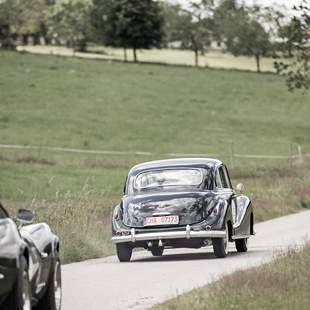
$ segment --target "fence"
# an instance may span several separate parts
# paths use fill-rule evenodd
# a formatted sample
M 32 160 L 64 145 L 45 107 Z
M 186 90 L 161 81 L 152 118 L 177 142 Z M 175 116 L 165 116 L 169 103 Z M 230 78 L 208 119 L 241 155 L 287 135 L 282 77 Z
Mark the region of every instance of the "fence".
M 261 159 L 288 160 L 291 166 L 292 166 L 294 162 L 302 162 L 305 157 L 310 157 L 310 153 L 303 153 L 303 146 L 299 144 L 290 144 L 289 150 L 287 154 L 278 154 L 274 155 L 266 154 L 242 154 L 235 151 L 236 150 L 235 143 L 231 141 L 230 146 L 230 151 L 229 155 L 221 153 L 161 153 L 163 154 L 149 152 L 139 151 L 123 151 L 109 150 L 87 149 L 83 149 L 71 148 L 48 146 L 26 145 L 4 144 L 0 144 L 0 149 L 27 150 L 36 150 L 40 151 L 43 150 L 51 152 L 59 152 L 79 154 L 99 155 L 132 156 L 150 156 L 155 157 L 159 156 L 168 157 L 229 157 L 230 165 L 233 169 L 236 159 L 251 159 L 255 160 Z

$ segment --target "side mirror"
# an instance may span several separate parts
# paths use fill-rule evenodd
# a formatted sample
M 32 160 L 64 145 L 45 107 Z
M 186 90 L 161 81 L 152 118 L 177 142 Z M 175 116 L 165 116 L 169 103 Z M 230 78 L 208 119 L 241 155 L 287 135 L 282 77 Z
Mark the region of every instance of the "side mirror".
M 238 183 L 236 187 L 236 192 L 239 194 L 243 194 L 245 190 L 245 188 L 243 184 L 244 183 Z
M 20 223 L 20 227 L 21 226 L 24 224 L 30 224 L 32 223 L 34 219 L 34 215 L 31 211 L 24 209 L 20 209 L 17 214 L 17 219 Z

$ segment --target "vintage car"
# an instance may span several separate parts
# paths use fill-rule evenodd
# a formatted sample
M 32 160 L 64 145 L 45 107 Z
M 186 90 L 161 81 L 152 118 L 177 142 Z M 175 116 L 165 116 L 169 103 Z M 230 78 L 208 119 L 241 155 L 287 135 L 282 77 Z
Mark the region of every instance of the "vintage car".
M 52 233 L 48 225 L 43 223 L 23 226 L 25 224 L 30 224 L 34 217 L 31 211 L 25 210 L 19 210 L 17 220 L 20 224 L 18 227 L 0 203 L 0 310 L 31 310 L 33 305 L 39 310 L 60 310 L 61 306 L 61 269 L 59 257 L 59 240 L 57 236 Z
M 127 176 L 124 189 L 124 195 L 120 203 L 115 208 L 112 215 L 112 242 L 116 244 L 116 249 L 118 257 L 121 262 L 130 261 L 132 254 L 132 250 L 136 247 L 141 247 L 149 250 L 153 256 L 161 256 L 165 248 L 198 248 L 209 245 L 213 245 L 214 255 L 219 258 L 226 257 L 228 253 L 228 242 L 235 242 L 237 252 L 247 252 L 247 239 L 254 234 L 254 220 L 253 209 L 250 199 L 242 193 L 244 189 L 242 183 L 238 184 L 234 192 L 226 166 L 220 160 L 204 158 L 190 158 L 188 159 L 172 159 L 142 163 L 132 168 Z

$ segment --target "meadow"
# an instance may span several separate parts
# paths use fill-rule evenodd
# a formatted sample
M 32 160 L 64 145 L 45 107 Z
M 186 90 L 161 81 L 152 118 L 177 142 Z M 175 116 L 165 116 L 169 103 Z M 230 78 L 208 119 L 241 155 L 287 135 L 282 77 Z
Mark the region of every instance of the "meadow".
M 65 57 L 20 53 L 0 52 L 0 144 L 36 145 L 37 149 L 0 149 L 0 198 L 13 216 L 19 207 L 26 207 L 34 210 L 38 220 L 47 221 L 62 239 L 62 258 L 65 263 L 111 254 L 114 250 L 110 242 L 110 212 L 122 195 L 123 185 L 128 169 L 138 162 L 166 157 L 173 157 L 172 153 L 189 154 L 210 154 L 224 160 L 230 169 L 234 184 L 243 181 L 256 209 L 256 220 L 259 221 L 293 212 L 297 212 L 310 207 L 310 172 L 309 157 L 303 156 L 302 160 L 290 156 L 297 153 L 300 144 L 303 155 L 310 154 L 309 94 L 289 93 L 282 78 L 270 73 L 258 74 L 251 72 L 143 64 L 130 64 Z M 115 151 L 120 154 L 78 154 L 46 150 L 44 146 Z M 235 154 L 267 155 L 274 159 L 235 157 L 233 163 L 230 158 L 232 142 Z

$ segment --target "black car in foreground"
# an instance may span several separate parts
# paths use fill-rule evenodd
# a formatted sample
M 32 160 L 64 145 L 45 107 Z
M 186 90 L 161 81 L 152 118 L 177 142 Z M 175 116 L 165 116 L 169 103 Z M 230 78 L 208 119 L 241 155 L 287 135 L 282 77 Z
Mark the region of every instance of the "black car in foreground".
M 23 224 L 30 224 L 34 217 L 31 211 L 25 210 L 18 211 L 17 219 L 20 224 L 19 228 L 0 203 L 0 310 L 31 310 L 33 305 L 38 310 L 60 310 L 61 306 L 61 269 L 59 257 L 59 240 L 57 236 L 52 233 L 48 225 L 44 223 L 23 226 Z
M 115 207 L 112 217 L 112 242 L 116 244 L 117 255 L 121 262 L 130 260 L 133 248 L 140 247 L 147 249 L 155 256 L 161 256 L 165 248 L 199 248 L 205 246 L 212 245 L 216 257 L 226 257 L 228 253 L 228 242 L 235 242 L 237 252 L 247 252 L 247 239 L 254 234 L 254 220 L 253 209 L 250 199 L 242 194 L 244 185 L 238 184 L 234 192 L 226 166 L 220 160 L 204 158 L 190 158 L 188 159 L 174 159 L 148 162 L 137 165 L 130 170 L 126 180 L 123 197 L 119 205 Z

